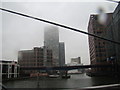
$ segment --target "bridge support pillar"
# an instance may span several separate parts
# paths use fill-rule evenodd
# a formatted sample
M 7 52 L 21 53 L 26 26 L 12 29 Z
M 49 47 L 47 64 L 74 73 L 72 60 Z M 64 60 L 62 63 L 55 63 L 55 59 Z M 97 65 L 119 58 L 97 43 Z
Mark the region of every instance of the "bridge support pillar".
M 68 75 L 68 71 L 65 71 L 65 77 L 66 79 Z
M 62 78 L 66 78 L 66 79 L 71 77 L 69 76 L 68 75 L 68 71 L 66 70 L 64 71 L 60 71 L 60 77 Z

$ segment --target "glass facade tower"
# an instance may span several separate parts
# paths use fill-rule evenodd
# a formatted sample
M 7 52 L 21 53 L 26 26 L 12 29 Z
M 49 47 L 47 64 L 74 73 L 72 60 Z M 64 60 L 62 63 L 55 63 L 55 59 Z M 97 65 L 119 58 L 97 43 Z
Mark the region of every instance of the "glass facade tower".
M 59 66 L 59 31 L 57 27 L 53 26 L 47 26 L 46 28 L 45 26 L 44 35 L 44 45 L 47 49 L 51 49 L 53 53 L 53 66 Z

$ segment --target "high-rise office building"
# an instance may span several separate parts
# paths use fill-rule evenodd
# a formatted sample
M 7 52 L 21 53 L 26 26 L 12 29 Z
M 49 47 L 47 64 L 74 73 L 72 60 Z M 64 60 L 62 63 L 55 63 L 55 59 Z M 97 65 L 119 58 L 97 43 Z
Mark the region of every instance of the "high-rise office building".
M 115 41 L 120 42 L 120 3 L 119 3 L 115 10 L 113 14 L 113 18 L 111 24 L 113 31 L 113 37 Z M 117 61 L 115 62 L 120 65 L 120 45 L 116 44 L 115 45 L 115 50 L 116 54 L 115 57 Z M 120 68 L 119 67 L 119 69 L 120 69 Z
M 102 40 L 92 36 L 89 36 L 89 46 L 90 56 L 90 60 L 91 64 L 106 64 L 107 62 L 107 58 L 106 47 L 107 49 L 106 45 L 106 41 Z M 112 17 L 112 13 L 108 13 L 106 14 L 107 16 L 107 23 L 102 24 L 98 22 L 100 21 L 98 20 L 99 16 L 97 15 L 91 15 L 90 18 L 88 26 L 88 32 L 92 34 L 94 34 L 98 36 L 105 37 L 106 35 L 105 36 L 106 31 L 106 27 L 109 22 L 111 21 Z M 103 68 L 99 69 L 101 72 L 102 69 Z M 97 70 L 98 72 L 98 69 Z
M 120 2 L 113 13 L 112 20 L 111 21 L 107 26 L 106 37 L 114 41 L 119 42 L 120 42 Z M 111 42 L 107 42 L 106 46 L 107 48 L 107 55 L 108 61 L 115 63 L 113 64 L 117 64 L 116 67 L 118 64 L 118 67 L 120 64 L 120 45 L 118 44 L 113 43 Z M 120 71 L 120 67 L 119 67 L 117 69 L 119 71 Z
M 53 26 L 47 26 L 49 27 L 45 27 L 44 34 L 44 46 L 48 49 L 52 50 L 53 54 L 53 65 L 55 66 L 59 66 L 59 31 L 57 27 Z
M 60 66 L 64 66 L 65 64 L 65 49 L 64 42 L 60 42 L 59 45 L 59 62 Z
M 91 64 L 96 64 L 100 62 L 103 62 L 101 61 L 106 59 L 105 46 L 104 44 L 106 43 L 102 40 L 95 37 L 89 36 L 89 46 L 90 56 Z M 88 28 L 88 32 L 92 34 L 99 35 L 100 36 L 103 32 L 105 30 L 104 26 L 99 23 L 98 20 L 98 15 L 91 15 L 90 18 Z

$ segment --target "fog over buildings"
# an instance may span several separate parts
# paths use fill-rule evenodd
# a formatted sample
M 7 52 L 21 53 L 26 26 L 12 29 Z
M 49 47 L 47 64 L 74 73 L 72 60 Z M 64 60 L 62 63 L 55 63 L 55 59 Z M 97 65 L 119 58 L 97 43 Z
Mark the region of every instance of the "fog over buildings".
M 80 29 L 87 32 L 87 28 L 90 15 L 90 14 L 94 14 L 98 13 L 99 6 L 100 7 L 102 7 L 104 9 L 105 13 L 112 12 L 113 12 L 115 8 L 117 5 L 116 3 L 108 2 L 2 2 L 2 7 L 8 9 L 12 10 L 26 14 L 40 18 L 41 18 L 52 21 L 58 23 L 64 24 L 75 28 Z M 40 47 L 44 45 L 44 29 L 47 25 L 48 27 L 50 25 L 48 24 L 30 19 L 20 16 L 12 14 L 6 12 L 2 12 L 2 16 L 1 15 L 0 19 L 2 18 L 2 22 L 0 22 L 0 24 L 2 27 L 2 29 L 0 29 L 0 34 L 2 35 L 2 39 L 0 39 L 2 43 L 0 50 L 2 52 L 1 59 L 8 60 L 17 60 L 18 52 L 20 50 L 31 49 L 36 46 Z M 68 31 L 70 30 L 66 29 L 58 27 L 59 29 L 59 41 L 65 43 L 65 62 L 68 63 L 70 62 L 71 58 L 77 57 L 81 57 L 81 62 L 85 64 L 89 64 L 89 54 L 88 43 L 88 39 L 87 35 L 85 35 L 72 31 Z M 0 12 L 1 14 L 1 10 Z
M 44 46 L 48 49 L 52 50 L 53 54 L 53 62 L 57 65 L 59 65 L 59 31 L 57 27 L 49 26 L 50 27 L 45 27 L 44 34 Z

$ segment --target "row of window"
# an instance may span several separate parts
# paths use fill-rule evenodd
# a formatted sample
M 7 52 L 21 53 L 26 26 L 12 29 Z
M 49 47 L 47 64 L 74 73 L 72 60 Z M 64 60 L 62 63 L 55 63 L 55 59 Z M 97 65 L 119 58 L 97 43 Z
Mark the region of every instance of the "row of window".
M 96 57 L 102 57 L 106 56 L 106 54 L 98 53 L 100 54 L 96 54 Z
M 107 50 L 103 49 L 96 49 L 96 52 L 105 52 Z
M 104 46 L 100 45 L 102 46 L 96 45 L 95 48 L 105 48 L 105 46 Z

